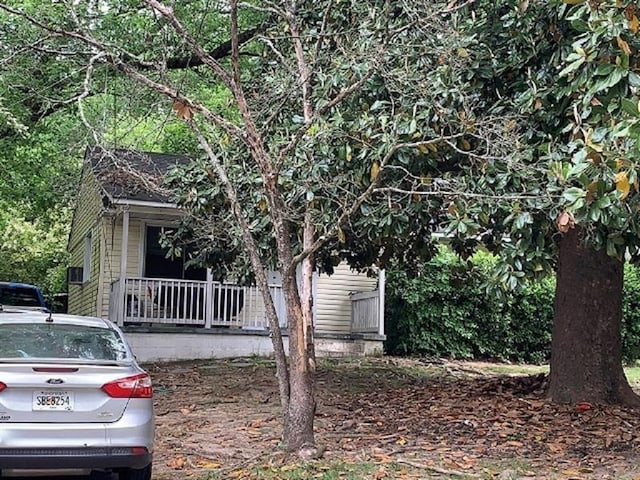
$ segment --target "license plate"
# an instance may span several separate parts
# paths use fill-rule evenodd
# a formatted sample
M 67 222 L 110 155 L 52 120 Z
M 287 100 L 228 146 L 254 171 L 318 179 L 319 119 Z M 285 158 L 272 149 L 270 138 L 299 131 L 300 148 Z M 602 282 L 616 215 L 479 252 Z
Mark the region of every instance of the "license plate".
M 73 393 L 65 391 L 37 391 L 33 393 L 32 411 L 73 411 L 74 403 Z

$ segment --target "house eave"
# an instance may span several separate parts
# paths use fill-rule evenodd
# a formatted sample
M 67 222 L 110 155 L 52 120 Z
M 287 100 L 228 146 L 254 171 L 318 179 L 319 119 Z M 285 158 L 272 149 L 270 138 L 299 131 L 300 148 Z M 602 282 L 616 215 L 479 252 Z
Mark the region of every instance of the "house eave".
M 179 208 L 177 204 L 173 203 L 162 202 L 154 201 L 149 201 L 126 199 L 112 199 L 111 203 L 115 205 L 137 206 L 144 207 L 163 208 L 167 209 L 176 210 Z

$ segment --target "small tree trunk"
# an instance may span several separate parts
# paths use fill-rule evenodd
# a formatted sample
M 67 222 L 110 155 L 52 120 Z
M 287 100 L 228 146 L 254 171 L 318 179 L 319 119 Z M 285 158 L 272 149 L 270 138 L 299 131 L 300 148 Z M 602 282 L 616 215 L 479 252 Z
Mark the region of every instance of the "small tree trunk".
M 567 232 L 560 242 L 551 355 L 549 395 L 554 402 L 571 403 L 588 402 L 596 404 L 617 404 L 640 405 L 640 398 L 633 393 L 624 374 L 622 366 L 621 326 L 622 310 L 623 262 L 606 254 L 604 250 L 597 251 L 582 244 L 583 230 L 577 227 Z
M 302 283 L 301 304 L 303 319 L 303 331 L 307 350 L 306 352 L 310 373 L 315 376 L 316 367 L 315 358 L 314 331 L 313 306 L 314 305 L 313 288 L 313 277 L 315 269 L 315 256 L 312 252 L 302 261 Z M 316 232 L 311 213 L 311 209 L 309 206 L 305 214 L 305 220 L 303 246 L 305 250 L 309 249 L 314 242 L 316 236 Z M 316 380 L 312 379 L 313 383 Z
M 314 375 L 309 360 L 308 346 L 305 340 L 305 326 L 295 275 L 289 274 L 283 277 L 283 286 L 289 321 L 289 371 L 290 393 L 288 410 L 286 416 L 283 437 L 287 450 L 305 457 L 305 450 L 315 448 L 314 429 L 315 404 L 314 393 Z

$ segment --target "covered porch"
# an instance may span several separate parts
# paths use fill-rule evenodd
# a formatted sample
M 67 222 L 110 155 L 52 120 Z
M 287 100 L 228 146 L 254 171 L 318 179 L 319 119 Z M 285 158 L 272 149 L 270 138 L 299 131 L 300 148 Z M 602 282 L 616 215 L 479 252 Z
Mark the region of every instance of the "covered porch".
M 104 285 L 101 303 L 109 318 L 123 329 L 141 361 L 146 361 L 254 355 L 270 355 L 273 351 L 262 295 L 255 284 L 248 286 L 215 280 L 210 269 L 190 269 L 184 259 L 167 259 L 157 243 L 162 226 L 172 227 L 171 217 L 177 214 L 176 210 L 153 205 L 129 205 L 117 210 L 110 224 L 104 264 L 113 267 L 105 272 L 111 279 Z M 376 278 L 358 275 L 345 267 L 332 276 L 314 275 L 314 329 L 317 355 L 363 355 L 381 352 L 384 338 L 384 271 Z M 269 272 L 269 291 L 274 302 L 285 344 L 288 340 L 288 323 L 280 275 L 276 272 Z
M 256 286 L 243 286 L 213 281 L 209 274 L 207 281 L 134 277 L 125 277 L 123 281 L 119 279 L 111 283 L 109 302 L 109 318 L 122 327 L 129 326 L 162 327 L 170 326 L 202 328 L 207 329 L 224 327 L 256 331 L 269 329 L 261 294 Z M 357 292 L 350 295 L 351 311 L 350 333 L 359 334 L 369 333 L 384 335 L 381 293 L 380 289 L 368 292 Z M 275 305 L 281 328 L 287 329 L 286 309 L 281 284 L 270 284 L 269 289 Z
M 261 293 L 256 286 L 242 286 L 227 282 L 215 281 L 209 269 L 186 268 L 185 259 L 167 259 L 159 244 L 160 225 L 172 225 L 180 213 L 175 207 L 166 205 L 135 205 L 129 201 L 116 210 L 111 237 L 116 241 L 112 244 L 109 264 L 119 264 L 118 272 L 108 286 L 108 317 L 122 327 L 131 326 L 159 327 L 176 326 L 202 329 L 227 328 L 255 331 L 269 330 Z M 318 278 L 314 278 L 314 316 L 341 318 L 339 325 L 321 321 L 316 326 L 316 331 L 328 333 L 384 335 L 384 270 L 374 284 L 369 280 L 352 281 L 350 276 L 323 277 L 324 287 L 318 287 Z M 281 328 L 287 329 L 286 309 L 279 273 L 269 272 L 269 289 L 275 305 Z M 328 312 L 322 305 L 330 304 Z M 332 288 L 325 287 L 335 284 Z
M 249 356 L 271 356 L 273 349 L 261 295 L 256 286 L 241 286 L 211 281 L 193 281 L 133 277 L 125 279 L 122 285 L 119 280 L 112 283 L 108 315 L 122 327 L 140 362 L 144 362 Z M 348 333 L 315 328 L 315 348 L 317 356 L 359 356 L 381 354 L 384 337 L 383 314 L 381 297 L 385 294 L 378 290 L 350 294 L 351 320 Z M 270 285 L 270 291 L 275 303 L 286 349 L 288 349 L 287 319 L 281 285 Z

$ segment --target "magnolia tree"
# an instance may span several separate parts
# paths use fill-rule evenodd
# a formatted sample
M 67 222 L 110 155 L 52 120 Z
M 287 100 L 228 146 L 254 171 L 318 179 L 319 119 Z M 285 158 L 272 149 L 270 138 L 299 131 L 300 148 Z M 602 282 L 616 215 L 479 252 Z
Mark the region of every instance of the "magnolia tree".
M 464 54 L 474 59 L 475 67 L 468 74 L 469 85 L 484 101 L 483 109 L 493 111 L 507 109 L 517 115 L 508 127 L 519 132 L 513 155 L 484 161 L 471 161 L 466 176 L 470 190 L 484 195 L 473 203 L 460 196 L 451 209 L 451 232 L 468 242 L 469 236 L 501 254 L 504 261 L 495 280 L 515 289 L 523 279 L 556 269 L 557 279 L 549 388 L 549 395 L 555 401 L 639 404 L 639 400 L 628 385 L 622 369 L 620 333 L 623 261 L 636 261 L 640 252 L 638 213 L 638 170 L 640 122 L 639 105 L 640 69 L 637 54 L 640 48 L 638 9 L 636 2 L 607 0 L 600 1 L 560 0 L 545 3 L 477 1 L 454 15 L 455 28 L 466 41 Z M 481 201 L 491 192 L 497 201 Z M 515 195 L 505 202 L 505 194 Z
M 50 7 L 1 1 L 0 8 L 17 26 L 4 36 L 16 43 L 20 34 L 29 50 L 71 65 L 75 88 L 72 92 L 81 118 L 91 127 L 90 101 L 99 91 L 117 85 L 122 96 L 135 85 L 146 87 L 165 112 L 172 110 L 198 144 L 197 161 L 175 179 L 182 201 L 190 213 L 186 224 L 197 236 L 202 259 L 248 264 L 265 303 L 274 346 L 283 418 L 283 437 L 288 449 L 307 456 L 316 453 L 313 429 L 315 363 L 312 310 L 312 273 L 318 266 L 328 271 L 341 258 L 362 269 L 400 256 L 427 255 L 431 252 L 430 233 L 453 206 L 447 199 L 466 194 L 454 178 L 472 142 L 477 159 L 506 155 L 514 140 L 507 115 L 480 115 L 477 98 L 465 95 L 463 75 L 471 66 L 466 55 L 456 48 L 457 36 L 449 22 L 458 8 L 455 3 L 367 2 L 360 4 L 331 0 L 316 2 L 220 2 L 218 9 L 195 12 L 196 5 L 166 5 L 154 0 L 139 2 L 60 2 Z M 289 351 L 285 352 L 276 312 L 267 286 L 266 269 L 274 267 L 281 272 L 288 321 Z M 410 193 L 414 181 L 429 187 L 432 195 L 423 198 Z M 446 80 L 447 94 L 433 87 L 440 77 Z M 222 31 L 230 40 L 213 48 Z

